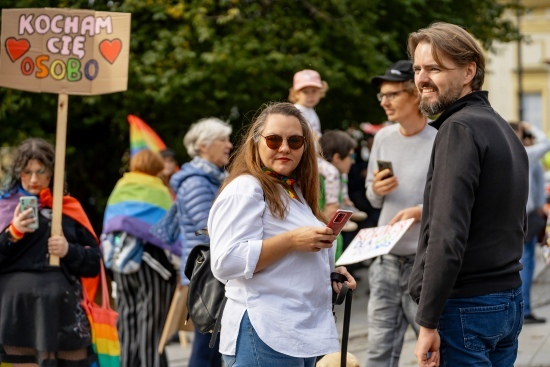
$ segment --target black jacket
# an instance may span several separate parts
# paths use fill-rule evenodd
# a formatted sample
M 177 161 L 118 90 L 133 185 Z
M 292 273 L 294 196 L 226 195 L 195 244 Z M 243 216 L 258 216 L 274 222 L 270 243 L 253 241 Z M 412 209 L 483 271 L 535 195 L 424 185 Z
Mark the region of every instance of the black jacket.
M 39 227 L 35 232 L 26 234 L 21 240 L 11 244 L 5 231 L 0 234 L 0 274 L 22 271 L 31 272 L 55 271 L 57 267 L 49 266 L 48 249 L 47 244 L 51 229 L 51 219 L 42 213 L 38 216 L 39 222 Z M 69 244 L 68 254 L 60 262 L 60 266 L 66 275 L 73 278 L 80 277 L 93 277 L 99 274 L 101 255 L 97 241 L 83 226 L 68 216 L 62 215 L 62 227 L 63 233 Z M 41 209 L 46 213 L 51 216 L 51 209 Z
M 436 328 L 448 298 L 471 297 L 512 289 L 522 285 L 519 273 L 526 225 L 525 209 L 528 193 L 528 161 L 524 147 L 509 125 L 490 106 L 487 92 L 473 92 L 460 99 L 447 109 L 432 125 L 439 130 L 434 143 L 424 196 L 421 231 L 415 262 L 409 281 L 409 293 L 419 305 L 416 320 L 420 325 L 429 328 Z

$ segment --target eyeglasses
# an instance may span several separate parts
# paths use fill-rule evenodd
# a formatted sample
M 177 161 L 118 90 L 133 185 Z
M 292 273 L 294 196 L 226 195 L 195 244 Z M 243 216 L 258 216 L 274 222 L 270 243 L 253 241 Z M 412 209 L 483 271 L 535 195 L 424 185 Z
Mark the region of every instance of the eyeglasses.
M 387 100 L 390 101 L 394 99 L 398 94 L 405 91 L 406 90 L 402 90 L 393 92 L 385 93 L 377 93 L 377 95 L 376 95 L 379 102 L 383 102 L 382 101 L 385 96 Z
M 293 135 L 285 139 L 290 149 L 295 150 L 300 149 L 304 145 L 305 139 L 303 136 L 297 135 Z M 283 142 L 284 138 L 278 135 L 270 135 L 266 136 L 263 136 L 266 140 L 267 147 L 273 150 L 279 149 Z
M 356 157 L 357 156 L 355 152 L 351 154 L 350 153 L 350 157 L 353 163 L 354 161 L 355 163 Z
M 33 174 L 36 174 L 37 177 L 40 178 L 44 177 L 48 172 L 46 169 L 40 169 L 36 171 L 29 170 L 25 169 L 26 170 L 21 171 L 21 176 L 30 177 L 32 177 Z

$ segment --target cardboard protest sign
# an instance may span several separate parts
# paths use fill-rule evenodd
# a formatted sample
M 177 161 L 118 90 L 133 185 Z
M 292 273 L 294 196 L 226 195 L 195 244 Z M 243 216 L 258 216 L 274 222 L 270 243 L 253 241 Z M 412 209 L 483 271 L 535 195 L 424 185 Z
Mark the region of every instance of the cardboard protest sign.
M 336 263 L 337 266 L 357 263 L 381 255 L 388 254 L 395 245 L 401 238 L 413 223 L 415 219 L 410 219 L 400 221 L 395 224 L 371 228 L 367 228 L 360 230 L 356 236 L 339 258 Z
M 129 55 L 130 13 L 100 12 L 89 10 L 46 8 L 39 9 L 2 9 L 2 18 L 0 60 L 0 86 L 34 92 L 44 92 L 74 95 L 95 95 L 127 90 L 127 80 Z

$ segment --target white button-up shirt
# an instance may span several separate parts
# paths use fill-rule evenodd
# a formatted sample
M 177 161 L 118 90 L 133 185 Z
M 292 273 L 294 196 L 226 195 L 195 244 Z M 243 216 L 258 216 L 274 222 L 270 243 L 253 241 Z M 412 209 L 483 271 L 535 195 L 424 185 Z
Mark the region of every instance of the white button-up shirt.
M 263 240 L 302 226 L 325 226 L 313 214 L 297 187 L 296 191 L 302 202 L 292 199 L 281 189 L 281 200 L 288 200 L 288 209 L 285 219 L 281 220 L 273 216 L 266 204 L 260 183 L 251 175 L 244 175 L 233 180 L 220 194 L 214 203 L 209 216 L 208 227 L 211 244 L 211 263 L 213 274 L 220 280 L 226 283 L 226 295 L 228 299 L 223 313 L 220 343 L 220 353 L 235 356 L 240 323 L 243 315 L 247 311 L 252 324 L 261 340 L 276 351 L 290 356 L 307 358 L 339 351 L 338 335 L 331 309 L 331 289 L 330 273 L 334 267 L 335 246 L 316 252 L 292 252 L 257 273 L 254 273 L 262 248 Z

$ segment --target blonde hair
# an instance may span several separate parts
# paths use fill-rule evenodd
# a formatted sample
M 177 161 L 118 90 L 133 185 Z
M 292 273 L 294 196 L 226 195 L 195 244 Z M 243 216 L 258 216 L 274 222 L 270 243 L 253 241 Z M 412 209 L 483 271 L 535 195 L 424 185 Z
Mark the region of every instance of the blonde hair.
M 130 160 L 130 172 L 139 172 L 153 176 L 157 176 L 164 169 L 164 165 L 163 160 L 160 154 L 151 151 L 147 149 L 143 149 L 136 153 Z
M 474 61 L 476 65 L 476 72 L 471 82 L 472 91 L 476 91 L 481 90 L 484 81 L 485 67 L 485 58 L 481 49 L 474 37 L 462 28 L 456 25 L 442 22 L 435 22 L 427 28 L 421 29 L 417 32 L 410 33 L 408 40 L 408 49 L 409 55 L 414 62 L 414 52 L 419 43 L 429 43 L 432 47 L 432 57 L 440 67 L 444 68 L 441 60 L 440 55 L 448 56 L 456 65 L 463 67 Z
M 277 114 L 285 116 L 293 116 L 297 118 L 302 128 L 303 134 L 305 140 L 303 154 L 294 172 L 297 178 L 297 182 L 307 203 L 318 220 L 326 221 L 320 209 L 318 201 L 320 192 L 319 174 L 317 164 L 317 154 L 314 143 L 315 139 L 307 121 L 296 107 L 289 103 L 266 104 L 251 124 L 242 139 L 240 146 L 233 155 L 231 164 L 229 168 L 229 175 L 221 187 L 220 192 L 235 178 L 248 173 L 253 176 L 260 182 L 266 203 L 268 207 L 275 217 L 284 219 L 288 208 L 288 201 L 281 201 L 281 190 L 282 182 L 277 178 L 267 175 L 262 169 L 264 165 L 261 161 L 258 150 L 258 145 L 267 120 L 269 116 Z
M 298 90 L 295 90 L 292 86 L 289 90 L 288 100 L 292 103 L 297 103 L 298 99 L 298 92 L 302 89 Z M 326 81 L 322 81 L 322 83 L 323 87 L 319 89 L 321 89 L 321 94 L 320 98 L 324 98 L 326 94 L 326 93 L 329 89 L 328 83 Z M 307 87 L 302 88 L 303 89 Z

